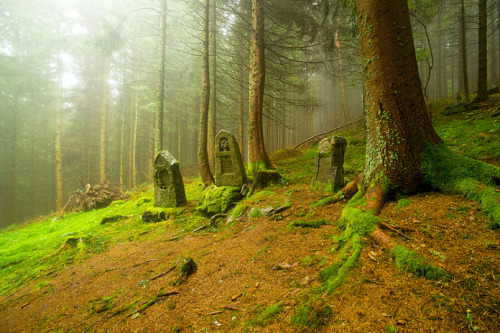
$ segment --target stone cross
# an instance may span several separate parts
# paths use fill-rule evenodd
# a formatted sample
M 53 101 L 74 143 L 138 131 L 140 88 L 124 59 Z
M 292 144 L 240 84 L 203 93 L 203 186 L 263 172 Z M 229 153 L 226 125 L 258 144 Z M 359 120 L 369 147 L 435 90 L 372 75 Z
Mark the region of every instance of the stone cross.
M 314 170 L 313 183 L 332 184 L 335 191 L 342 189 L 344 185 L 344 170 L 343 166 L 344 160 L 344 156 L 347 143 L 345 139 L 341 137 L 336 136 L 331 138 L 326 138 L 320 141 L 318 148 L 318 153 L 316 157 Z
M 234 136 L 230 133 L 226 131 L 221 131 L 216 135 L 215 142 L 215 186 L 231 186 L 240 187 L 247 182 L 246 174 L 241 153 L 237 142 Z
M 163 151 L 158 154 L 154 162 L 154 172 L 153 176 L 154 180 L 154 207 L 175 207 L 183 205 L 187 203 L 183 181 L 178 162 L 168 151 Z

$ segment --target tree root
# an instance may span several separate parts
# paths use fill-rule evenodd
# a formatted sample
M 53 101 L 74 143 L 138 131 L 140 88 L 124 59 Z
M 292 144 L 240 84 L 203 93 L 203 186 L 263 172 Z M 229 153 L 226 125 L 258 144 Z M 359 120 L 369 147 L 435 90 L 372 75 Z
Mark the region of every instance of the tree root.
M 327 293 L 331 293 L 343 283 L 348 273 L 356 264 L 359 258 L 362 247 L 361 237 L 369 237 L 374 241 L 389 251 L 394 258 L 397 266 L 400 270 L 422 275 L 432 279 L 447 278 L 450 274 L 442 269 L 429 264 L 423 256 L 400 245 L 386 233 L 381 228 L 383 221 L 377 216 L 387 200 L 387 192 L 382 185 L 380 183 L 372 185 L 367 191 L 358 191 L 347 204 L 342 213 L 342 217 L 338 223 L 340 227 L 344 229 L 343 234 L 336 239 L 336 248 L 339 252 L 339 261 L 324 270 L 320 274 L 325 283 Z

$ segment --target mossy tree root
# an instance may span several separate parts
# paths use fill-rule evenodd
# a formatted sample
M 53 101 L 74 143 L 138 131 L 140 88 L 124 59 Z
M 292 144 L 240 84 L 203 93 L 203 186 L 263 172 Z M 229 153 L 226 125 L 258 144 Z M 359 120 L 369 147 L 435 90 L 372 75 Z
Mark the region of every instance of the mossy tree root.
M 423 256 L 400 245 L 388 235 L 378 226 L 382 224 L 382 220 L 377 216 L 387 199 L 387 192 L 379 181 L 365 191 L 358 191 L 347 204 L 342 213 L 342 216 L 339 222 L 339 226 L 344 229 L 343 234 L 335 239 L 337 245 L 335 250 L 339 250 L 339 261 L 328 267 L 320 274 L 325 283 L 327 293 L 331 293 L 343 283 L 348 273 L 356 264 L 359 258 L 362 247 L 361 239 L 364 237 L 369 237 L 389 251 L 394 258 L 397 267 L 401 270 L 425 276 L 432 279 L 447 278 L 450 274 L 442 269 L 431 265 Z

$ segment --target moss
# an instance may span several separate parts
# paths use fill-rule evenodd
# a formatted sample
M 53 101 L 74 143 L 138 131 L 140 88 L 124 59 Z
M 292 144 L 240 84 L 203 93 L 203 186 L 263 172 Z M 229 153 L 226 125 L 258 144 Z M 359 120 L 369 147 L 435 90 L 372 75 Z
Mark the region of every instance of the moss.
M 137 200 L 135 204 L 136 206 L 140 206 L 147 203 L 151 202 L 154 200 L 150 197 L 142 197 Z
M 424 276 L 429 279 L 433 279 L 448 278 L 450 274 L 440 268 L 434 266 L 427 262 L 425 258 L 421 255 L 413 251 L 411 251 L 400 245 L 398 245 L 391 253 L 395 260 L 396 265 L 400 271 L 407 271 L 419 275 Z
M 242 216 L 250 206 L 242 203 L 238 203 L 234 209 L 232 213 L 232 217 L 235 219 L 236 219 Z
M 219 187 L 211 186 L 205 195 L 196 206 L 196 210 L 206 216 L 212 216 L 220 213 L 224 213 L 230 210 L 236 203 L 240 197 L 239 188 L 230 186 L 221 186 Z
M 445 192 L 461 194 L 470 199 L 475 200 L 481 203 L 483 211 L 491 220 L 490 227 L 497 228 L 500 226 L 500 193 L 497 192 L 496 188 L 500 183 L 500 168 L 490 164 L 485 163 L 465 157 L 456 154 L 443 144 L 428 144 L 424 149 L 421 158 L 422 162 L 421 169 L 424 176 L 424 180 L 427 185 Z
M 290 320 L 293 325 L 298 326 L 309 331 L 314 331 L 318 330 L 321 326 L 325 324 L 332 313 L 332 308 L 325 304 L 325 300 L 320 297 L 313 297 L 307 302 L 301 306 L 297 308 L 294 315 Z
M 312 207 L 318 207 L 328 205 L 334 203 L 335 201 L 333 197 L 334 196 L 331 196 L 321 199 L 313 204 L 312 203 Z
M 293 221 L 286 227 L 288 228 L 299 227 L 306 228 L 304 227 L 315 228 L 319 228 L 324 225 L 330 224 L 329 221 L 328 221 L 324 219 L 319 219 L 321 220 L 307 221 Z
M 181 210 L 174 208 L 151 207 L 151 208 L 146 209 L 142 215 L 142 220 L 145 222 L 159 222 L 168 220 L 171 216 L 177 215 L 179 214 Z
M 257 318 L 251 321 L 247 324 L 244 326 L 253 326 L 251 325 L 260 326 L 265 326 L 269 324 L 274 318 L 276 316 L 283 312 L 283 308 L 282 303 L 284 302 L 279 302 L 261 311 Z
M 258 218 L 263 216 L 261 212 L 258 208 L 255 208 L 251 211 L 250 216 L 250 217 L 254 218 Z
M 270 168 L 265 162 L 259 161 L 258 162 L 250 163 L 248 165 L 248 173 L 252 173 L 258 171 L 265 171 L 270 169 Z
M 411 203 L 411 201 L 410 200 L 406 198 L 399 199 L 396 207 L 396 211 L 400 211 L 403 209 L 401 208 L 408 207 Z

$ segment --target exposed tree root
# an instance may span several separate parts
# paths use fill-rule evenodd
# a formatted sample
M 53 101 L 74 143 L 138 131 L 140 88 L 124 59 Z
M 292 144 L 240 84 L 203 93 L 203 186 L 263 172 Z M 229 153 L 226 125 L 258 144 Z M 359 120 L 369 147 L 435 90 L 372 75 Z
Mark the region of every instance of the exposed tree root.
M 331 198 L 329 198 L 332 203 L 348 197 L 352 197 L 342 212 L 342 217 L 338 223 L 344 230 L 341 236 L 336 238 L 336 248 L 339 252 L 339 261 L 324 270 L 321 275 L 326 284 L 327 292 L 331 293 L 342 284 L 349 270 L 354 267 L 359 257 L 362 247 L 361 238 L 369 237 L 390 252 L 394 258 L 397 267 L 401 270 L 424 276 L 431 279 L 449 278 L 450 273 L 429 263 L 423 256 L 400 245 L 380 228 L 384 222 L 377 216 L 386 202 L 388 195 L 388 187 L 383 178 L 373 180 L 371 185 L 366 189 L 362 190 L 363 174 L 359 176 Z M 478 201 L 482 206 L 484 213 L 491 219 L 490 228 L 500 228 L 500 192 L 497 188 L 500 184 L 500 168 L 495 166 L 461 156 L 453 152 L 443 144 L 430 144 L 424 149 L 421 159 L 421 171 L 423 178 L 423 188 L 431 188 L 445 192 L 461 194 L 470 199 Z

